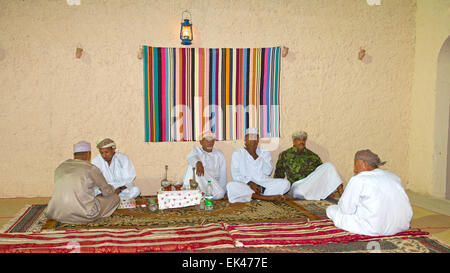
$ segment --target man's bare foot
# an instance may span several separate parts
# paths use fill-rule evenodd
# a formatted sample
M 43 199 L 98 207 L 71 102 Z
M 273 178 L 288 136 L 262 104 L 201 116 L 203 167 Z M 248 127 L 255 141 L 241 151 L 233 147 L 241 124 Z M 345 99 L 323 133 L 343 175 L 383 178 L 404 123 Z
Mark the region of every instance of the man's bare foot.
M 341 184 L 335 191 L 328 196 L 328 197 L 335 198 L 340 198 L 342 196 L 343 192 L 343 185 Z
M 252 199 L 256 199 L 265 201 L 269 201 L 282 202 L 286 201 L 286 200 L 285 196 L 281 195 L 277 195 L 269 196 L 259 195 L 254 193 L 252 196 Z
M 278 202 L 282 202 L 286 201 L 286 200 L 285 196 L 281 195 L 277 195 L 273 196 L 270 196 L 272 200 L 273 201 Z
M 337 190 L 339 194 L 339 196 L 342 196 L 343 192 L 343 186 L 341 183 L 338 188 L 337 189 Z

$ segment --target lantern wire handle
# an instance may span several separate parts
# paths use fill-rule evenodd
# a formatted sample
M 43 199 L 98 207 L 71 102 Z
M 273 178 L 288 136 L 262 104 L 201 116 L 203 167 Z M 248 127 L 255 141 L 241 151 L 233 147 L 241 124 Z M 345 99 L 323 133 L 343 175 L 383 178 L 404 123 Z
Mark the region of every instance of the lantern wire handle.
M 184 14 L 186 13 L 189 14 L 189 20 L 192 24 L 191 14 L 188 10 L 184 10 L 182 13 L 182 20 L 183 22 L 185 18 Z

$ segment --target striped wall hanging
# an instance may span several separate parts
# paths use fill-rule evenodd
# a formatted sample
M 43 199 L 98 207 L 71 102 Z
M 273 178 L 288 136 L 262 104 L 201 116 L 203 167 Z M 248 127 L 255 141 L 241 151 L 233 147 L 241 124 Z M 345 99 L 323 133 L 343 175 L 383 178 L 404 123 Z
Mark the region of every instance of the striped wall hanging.
M 281 51 L 280 47 L 243 49 L 231 48 L 170 48 L 143 46 L 144 58 L 145 136 L 145 142 L 197 141 L 204 131 L 210 130 L 216 133 L 218 140 L 235 140 L 244 138 L 245 129 L 251 127 L 259 128 L 261 138 L 280 137 L 280 91 Z

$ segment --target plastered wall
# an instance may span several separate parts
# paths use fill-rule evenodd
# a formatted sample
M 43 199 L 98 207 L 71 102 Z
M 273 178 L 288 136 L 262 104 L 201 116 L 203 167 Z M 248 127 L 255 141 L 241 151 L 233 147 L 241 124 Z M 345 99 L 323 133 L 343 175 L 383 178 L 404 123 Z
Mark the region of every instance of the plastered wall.
M 416 29 L 415 64 L 411 97 L 411 114 L 409 148 L 410 158 L 408 175 L 410 179 L 410 188 L 418 192 L 443 198 L 446 192 L 447 152 L 449 121 L 450 91 L 448 81 L 450 73 L 450 54 L 446 53 L 450 48 L 450 42 L 444 44 L 450 35 L 450 0 L 417 0 Z
M 290 134 L 299 128 L 309 133 L 308 147 L 319 154 L 323 160 L 334 163 L 345 182 L 353 175 L 353 156 L 357 150 L 369 148 L 389 162 L 385 167 L 398 174 L 406 187 L 415 186 L 410 151 L 411 92 L 414 69 L 415 23 L 416 2 L 411 0 L 382 1 L 382 5 L 368 5 L 366 0 L 278 0 L 232 1 L 80 0 L 80 5 L 69 5 L 63 0 L 28 0 L 20 1 L 0 0 L 0 154 L 0 197 L 52 196 L 53 172 L 57 165 L 72 156 L 72 144 L 80 140 L 87 140 L 94 144 L 99 137 L 110 137 L 116 141 L 119 151 L 128 154 L 133 161 L 137 174 L 136 184 L 141 187 L 143 194 L 155 194 L 163 175 L 164 165 L 169 164 L 169 179 L 180 179 L 186 166 L 185 156 L 197 143 L 144 143 L 143 65 L 137 57 L 139 45 L 180 47 L 179 30 L 182 10 L 190 9 L 194 26 L 194 47 L 261 47 L 283 45 L 289 47 L 289 55 L 282 60 L 281 104 L 282 136 L 272 153 L 275 162 L 279 152 L 291 146 Z M 242 146 L 242 141 L 226 141 L 215 144 L 225 153 L 229 165 L 233 150 Z M 81 59 L 74 58 L 77 45 L 84 49 Z M 358 59 L 360 47 L 368 52 L 362 61 Z

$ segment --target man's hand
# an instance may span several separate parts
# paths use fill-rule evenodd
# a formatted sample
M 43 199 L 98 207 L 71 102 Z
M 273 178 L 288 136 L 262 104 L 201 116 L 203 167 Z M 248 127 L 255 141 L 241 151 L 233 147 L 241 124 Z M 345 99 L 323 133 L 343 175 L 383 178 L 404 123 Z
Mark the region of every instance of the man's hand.
M 115 193 L 118 195 L 119 194 L 128 187 L 124 186 L 120 186 L 122 187 L 119 187 L 115 189 Z
M 204 174 L 204 169 L 203 165 L 201 161 L 197 161 L 196 166 L 196 175 L 199 176 L 203 176 Z
M 261 195 L 260 189 L 258 185 L 252 181 L 248 182 L 247 184 L 256 194 Z

